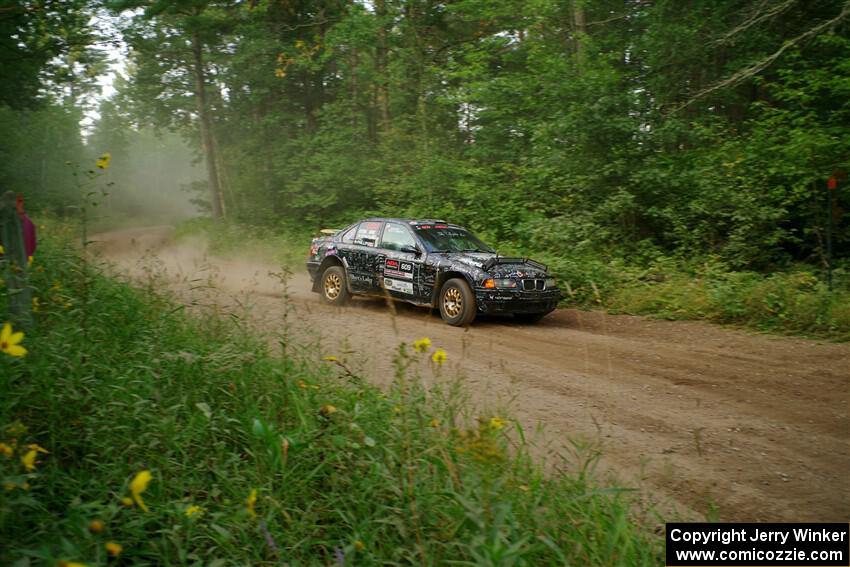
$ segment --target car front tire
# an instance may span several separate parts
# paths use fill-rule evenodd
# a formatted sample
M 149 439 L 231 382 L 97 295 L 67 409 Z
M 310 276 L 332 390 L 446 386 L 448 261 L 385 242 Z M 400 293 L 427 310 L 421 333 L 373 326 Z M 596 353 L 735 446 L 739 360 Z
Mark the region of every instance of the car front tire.
M 346 283 L 345 270 L 339 266 L 330 266 L 324 271 L 322 275 L 320 291 L 323 301 L 329 305 L 340 306 L 344 305 L 350 297 Z
M 458 278 L 454 278 L 447 281 L 442 287 L 439 296 L 439 308 L 442 319 L 448 324 L 454 326 L 465 326 L 471 323 L 475 319 L 477 307 L 474 294 L 468 283 L 464 279 Z

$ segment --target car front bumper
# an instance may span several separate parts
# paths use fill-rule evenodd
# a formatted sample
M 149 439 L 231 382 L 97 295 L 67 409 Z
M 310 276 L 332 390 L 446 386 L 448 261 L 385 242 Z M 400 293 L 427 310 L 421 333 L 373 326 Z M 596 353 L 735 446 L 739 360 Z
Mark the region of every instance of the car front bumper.
M 478 288 L 475 293 L 479 313 L 547 313 L 555 309 L 561 296 L 560 290 L 554 289 L 543 291 L 524 291 L 508 289 L 492 289 Z

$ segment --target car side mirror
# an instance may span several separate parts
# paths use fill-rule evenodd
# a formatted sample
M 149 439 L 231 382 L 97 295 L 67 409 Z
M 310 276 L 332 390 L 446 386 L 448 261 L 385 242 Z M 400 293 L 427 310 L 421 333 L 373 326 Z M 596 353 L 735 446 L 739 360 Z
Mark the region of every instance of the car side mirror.
M 416 246 L 412 245 L 404 245 L 400 247 L 400 252 L 407 253 L 411 253 L 417 255 L 417 256 L 421 254 L 421 250 Z

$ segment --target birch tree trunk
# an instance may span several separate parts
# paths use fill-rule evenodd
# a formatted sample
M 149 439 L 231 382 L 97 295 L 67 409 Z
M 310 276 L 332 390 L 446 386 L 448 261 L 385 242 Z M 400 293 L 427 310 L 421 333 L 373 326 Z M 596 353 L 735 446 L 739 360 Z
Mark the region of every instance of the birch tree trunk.
M 224 215 L 221 194 L 220 182 L 217 167 L 216 145 L 213 136 L 206 92 L 206 75 L 203 58 L 202 43 L 197 33 L 192 35 L 191 42 L 193 57 L 193 71 L 195 82 L 195 92 L 199 119 L 201 140 L 207 172 L 213 219 L 221 219 Z

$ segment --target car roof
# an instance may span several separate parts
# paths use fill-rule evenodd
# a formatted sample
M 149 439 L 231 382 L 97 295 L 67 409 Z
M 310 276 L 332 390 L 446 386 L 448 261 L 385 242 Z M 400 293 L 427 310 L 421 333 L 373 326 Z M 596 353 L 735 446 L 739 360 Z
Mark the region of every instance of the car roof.
M 412 225 L 443 224 L 455 227 L 461 226 L 441 219 L 416 219 L 393 217 L 369 217 L 360 222 L 385 222 L 392 221 Z

